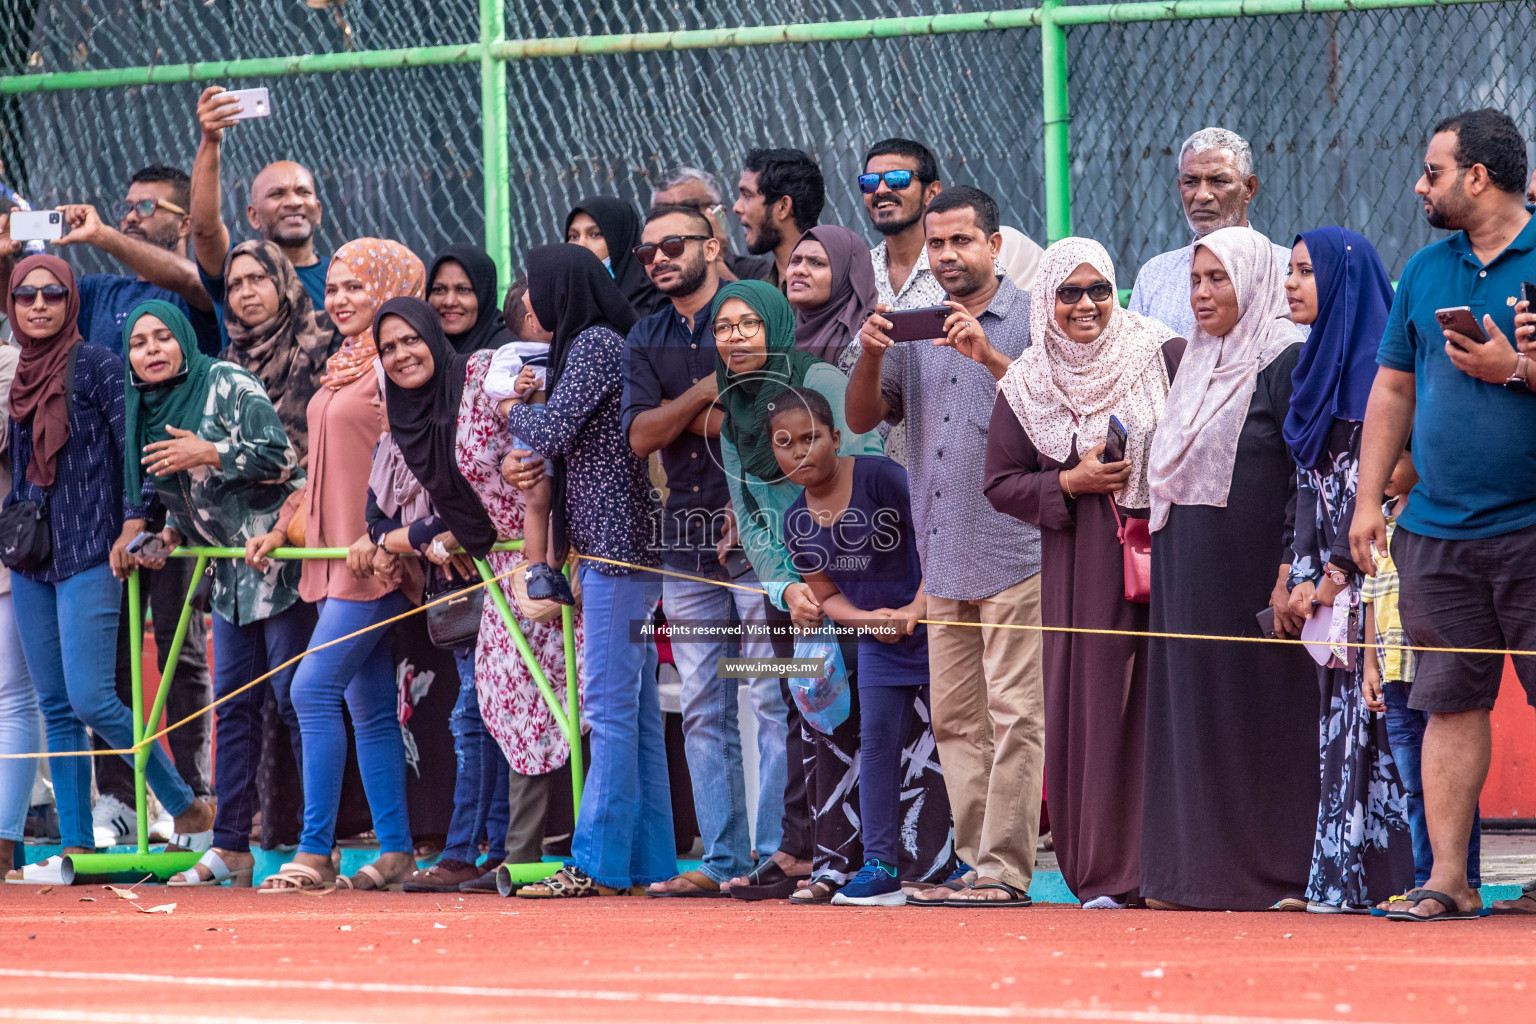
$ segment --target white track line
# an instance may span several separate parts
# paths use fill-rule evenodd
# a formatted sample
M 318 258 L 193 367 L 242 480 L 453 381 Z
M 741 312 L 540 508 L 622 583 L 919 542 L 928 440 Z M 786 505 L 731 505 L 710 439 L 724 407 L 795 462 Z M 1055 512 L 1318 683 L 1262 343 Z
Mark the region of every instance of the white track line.
M 618 1002 L 769 1009 L 829 1013 L 897 1014 L 995 1019 L 1107 1022 L 1114 1024 L 1338 1024 L 1338 1018 L 1300 1018 L 1100 1009 L 1078 1009 L 805 999 L 613 990 L 541 989 L 469 986 L 158 975 L 136 973 L 67 971 L 0 968 L 0 977 L 245 989 L 472 997 L 496 999 Z M 164 1024 L 167 1015 L 88 1014 L 46 1019 L 83 1021 L 87 1024 Z M 174 1020 L 196 1024 L 320 1024 L 314 1021 L 295 1021 L 272 1018 L 190 1017 L 173 1014 Z M 21 1019 L 16 1012 L 0 1009 L 0 1019 Z M 361 1024 L 327 1019 L 323 1024 Z
M 74 1010 L 51 1008 L 0 1008 L 0 1020 L 55 1022 L 62 1024 L 166 1024 L 167 1016 L 159 1013 L 120 1013 L 89 1010 Z M 178 1014 L 174 1019 L 182 1024 L 362 1024 L 362 1022 L 351 1022 L 312 1018 L 270 1018 L 190 1015 Z

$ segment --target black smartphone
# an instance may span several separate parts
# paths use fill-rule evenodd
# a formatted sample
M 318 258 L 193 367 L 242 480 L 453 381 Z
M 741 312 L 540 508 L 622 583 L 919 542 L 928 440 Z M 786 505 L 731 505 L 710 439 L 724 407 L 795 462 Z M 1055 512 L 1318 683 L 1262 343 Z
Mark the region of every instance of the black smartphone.
M 735 547 L 728 550 L 724 564 L 725 571 L 732 580 L 739 578 L 751 570 L 752 566 L 744 552 L 740 547 Z
M 1278 639 L 1275 627 L 1273 605 L 1265 608 L 1255 615 L 1262 636 L 1269 639 Z
M 906 342 L 935 339 L 945 337 L 944 323 L 954 310 L 947 306 L 932 306 L 914 309 L 888 312 L 880 314 L 893 325 L 884 332 L 894 342 Z
M 1527 308 L 1526 312 L 1536 313 L 1536 284 L 1522 281 L 1521 288 L 1522 298 L 1527 304 Z
M 1468 306 L 1460 306 L 1437 309 L 1434 316 L 1442 327 L 1459 333 L 1480 344 L 1486 343 L 1488 339 L 1477 318 Z
M 1126 429 L 1115 415 L 1111 415 L 1108 422 L 1108 426 L 1104 449 L 1100 456 L 1100 463 L 1115 463 L 1125 460 L 1125 447 L 1128 435 Z

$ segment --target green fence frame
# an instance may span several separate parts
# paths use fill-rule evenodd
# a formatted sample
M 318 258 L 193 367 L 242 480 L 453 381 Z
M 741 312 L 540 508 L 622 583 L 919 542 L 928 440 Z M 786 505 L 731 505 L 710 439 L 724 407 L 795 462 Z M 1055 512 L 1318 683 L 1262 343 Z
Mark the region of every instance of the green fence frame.
M 100 70 L 0 76 L 0 95 L 25 93 L 456 64 L 478 64 L 481 72 L 482 128 L 487 250 L 497 262 L 502 281 L 512 281 L 508 121 L 506 91 L 508 61 L 614 54 L 817 43 L 1019 29 L 1039 29 L 1042 60 L 1043 149 L 1047 232 L 1049 242 L 1072 234 L 1067 28 L 1102 24 L 1221 19 L 1520 2 L 1516 0 L 1188 0 L 1063 6 L 1059 0 L 1042 0 L 1041 6 L 991 12 L 577 37 L 506 40 L 505 0 L 479 0 L 479 38 L 475 43 Z

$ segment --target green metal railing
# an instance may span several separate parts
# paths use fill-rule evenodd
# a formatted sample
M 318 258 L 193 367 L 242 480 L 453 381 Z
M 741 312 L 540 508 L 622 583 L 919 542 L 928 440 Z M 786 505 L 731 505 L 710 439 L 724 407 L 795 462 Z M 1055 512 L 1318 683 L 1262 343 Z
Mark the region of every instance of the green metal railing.
M 1373 10 L 1511 3 L 1518 0 L 1172 0 L 1165 2 L 1065 5 L 1058 0 L 1042 0 L 1041 6 L 991 12 L 821 22 L 817 23 L 506 40 L 506 0 L 479 0 L 479 39 L 472 43 L 84 71 L 0 76 L 0 95 L 154 84 L 290 76 L 379 69 L 478 64 L 480 68 L 486 245 L 506 282 L 512 279 L 507 80 L 507 62 L 591 56 L 838 42 L 1039 28 L 1042 63 L 1043 160 L 1047 236 L 1053 241 L 1072 232 L 1070 113 L 1068 89 L 1068 29 L 1078 26 L 1347 13 Z

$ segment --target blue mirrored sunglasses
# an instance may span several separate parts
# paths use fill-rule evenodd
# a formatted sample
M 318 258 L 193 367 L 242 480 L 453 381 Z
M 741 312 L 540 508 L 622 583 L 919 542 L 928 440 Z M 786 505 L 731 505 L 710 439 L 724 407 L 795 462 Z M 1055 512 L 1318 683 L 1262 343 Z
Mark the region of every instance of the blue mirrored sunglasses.
M 912 184 L 913 178 L 913 171 L 902 169 L 888 171 L 883 174 L 873 173 L 861 174 L 858 178 L 859 185 L 863 193 L 872 194 L 877 191 L 882 180 L 888 188 L 894 191 L 904 190 Z

